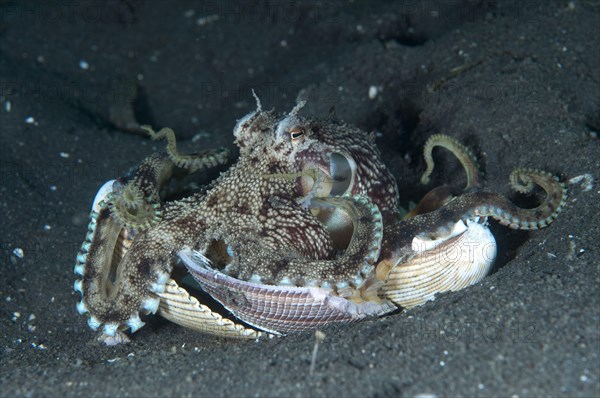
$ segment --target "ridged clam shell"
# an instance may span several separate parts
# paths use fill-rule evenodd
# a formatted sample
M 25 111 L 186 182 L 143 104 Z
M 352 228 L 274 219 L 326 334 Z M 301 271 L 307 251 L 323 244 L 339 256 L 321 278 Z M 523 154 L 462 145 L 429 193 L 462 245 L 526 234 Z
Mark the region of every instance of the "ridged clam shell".
M 422 304 L 435 298 L 435 294 L 450 291 L 457 291 L 479 282 L 488 274 L 495 260 L 497 249 L 494 237 L 486 226 L 475 221 L 467 221 L 467 225 L 459 221 L 450 235 L 442 239 L 428 240 L 416 237 L 413 241 L 413 248 L 418 253 L 406 261 L 402 261 L 390 270 L 382 289 L 386 298 L 405 308 L 410 308 Z
M 242 321 L 259 329 L 278 334 L 312 329 L 332 323 L 357 321 L 369 316 L 378 316 L 396 309 L 388 300 L 378 303 L 371 302 L 357 303 L 335 295 L 332 290 L 315 287 L 300 287 L 265 285 L 238 280 L 208 267 L 209 262 L 201 253 L 186 250 L 177 253 L 192 275 L 204 290 Z
M 166 284 L 164 292 L 158 294 L 160 298 L 159 314 L 168 320 L 185 327 L 206 333 L 223 337 L 256 339 L 264 333 L 240 325 L 214 312 L 208 307 L 199 303 L 197 299 L 190 295 L 186 290 L 182 288 L 173 280 L 169 279 Z

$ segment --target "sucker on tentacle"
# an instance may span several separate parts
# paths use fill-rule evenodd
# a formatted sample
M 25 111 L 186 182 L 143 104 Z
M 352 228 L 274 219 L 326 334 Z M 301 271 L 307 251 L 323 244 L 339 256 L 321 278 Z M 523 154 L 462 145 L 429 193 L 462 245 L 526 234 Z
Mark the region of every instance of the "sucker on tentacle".
M 181 168 L 190 173 L 215 165 L 224 161 L 222 157 L 215 157 L 211 152 L 207 161 L 193 161 L 194 156 L 203 158 L 204 154 L 182 157 L 190 161 L 178 161 L 176 165 L 171 159 L 176 157 L 174 137 L 167 137 L 171 146 L 170 157 L 164 154 L 154 154 L 143 160 L 137 168 L 124 177 L 116 181 L 110 181 L 101 188 L 93 203 L 87 236 L 77 257 L 74 272 L 82 278 L 74 283 L 74 289 L 81 294 L 81 300 L 77 305 L 78 313 L 88 315 L 88 325 L 95 330 L 101 327 L 103 335 L 115 338 L 104 340 L 108 344 L 125 340 L 120 331 L 129 327 L 133 332 L 144 325 L 138 313 L 155 313 L 158 309 L 159 299 L 157 294 L 163 291 L 170 273 L 170 266 L 168 258 L 162 259 L 163 265 L 153 267 L 149 264 L 160 264 L 160 257 L 138 264 L 137 270 L 122 265 L 134 240 L 160 222 L 163 216 L 160 194 L 161 188 L 171 179 L 175 169 Z

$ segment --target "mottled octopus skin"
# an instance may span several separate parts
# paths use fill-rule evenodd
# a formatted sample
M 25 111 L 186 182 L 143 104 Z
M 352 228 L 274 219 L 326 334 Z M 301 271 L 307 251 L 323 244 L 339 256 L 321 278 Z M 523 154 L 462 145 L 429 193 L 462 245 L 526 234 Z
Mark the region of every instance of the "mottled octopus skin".
M 372 137 L 361 131 L 332 121 L 307 120 L 296 115 L 297 109 L 282 117 L 259 109 L 238 122 L 234 132 L 240 151 L 240 159 L 210 186 L 206 193 L 192 195 L 177 201 L 159 202 L 157 191 L 164 179 L 162 170 L 171 166 L 164 155 L 150 174 L 146 166 L 153 163 L 147 160 L 124 184 L 141 185 L 141 189 L 133 190 L 156 211 L 131 224 L 114 212 L 125 195 L 121 193 L 110 196 L 103 202 L 98 214 L 93 213 L 88 236 L 78 257 L 76 273 L 82 273 L 82 279 L 75 284 L 75 289 L 83 294 L 78 307 L 79 312 L 88 314 L 88 322 L 93 329 L 103 326 L 103 334 L 110 335 L 128 326 L 134 331 L 141 327 L 138 312 L 155 312 L 158 307 L 158 295 L 163 291 L 176 259 L 176 253 L 184 247 L 205 252 L 215 243 L 225 239 L 235 252 L 242 247 L 244 258 L 236 258 L 226 271 L 242 280 L 258 275 L 262 281 L 270 283 L 291 283 L 301 286 L 308 282 L 346 285 L 360 275 L 362 264 L 343 264 L 324 277 L 317 261 L 307 262 L 301 272 L 287 267 L 290 257 L 312 260 L 333 259 L 337 253 L 326 227 L 311 214 L 307 204 L 298 199 L 311 192 L 303 192 L 297 180 L 304 170 L 313 167 L 329 170 L 331 153 L 358 160 L 346 193 L 370 198 L 380 210 L 384 219 L 392 219 L 397 207 L 397 190 L 394 180 L 383 164 Z M 261 260 L 261 250 L 246 250 L 254 242 L 273 249 L 286 248 L 285 253 L 267 262 Z M 126 247 L 113 257 L 110 253 L 121 242 L 126 242 Z M 364 242 L 367 251 L 373 242 Z M 145 187 L 156 192 L 144 192 Z M 138 203 L 132 205 L 135 211 Z
M 129 176 L 117 182 L 110 193 L 94 207 L 88 236 L 79 255 L 75 272 L 83 276 L 74 286 L 83 295 L 78 310 L 89 315 L 88 322 L 93 329 L 101 328 L 104 336 L 111 336 L 128 326 L 133 332 L 143 325 L 137 312 L 155 312 L 181 249 L 210 255 L 215 273 L 255 286 L 259 295 L 273 293 L 270 300 L 281 300 L 279 292 L 298 287 L 322 288 L 337 297 L 346 297 L 356 303 L 367 301 L 386 303 L 386 296 L 399 297 L 387 276 L 396 274 L 415 254 L 410 245 L 416 236 L 443 235 L 458 222 L 490 216 L 513 228 L 532 229 L 543 227 L 553 220 L 564 202 L 564 188 L 545 173 L 519 170 L 511 179 L 514 188 L 525 192 L 534 182 L 544 188 L 548 196 L 544 204 L 533 210 L 520 209 L 499 195 L 481 191 L 475 174 L 469 175 L 466 190 L 447 187 L 436 189 L 408 219 L 397 221 L 397 187 L 382 161 L 371 136 L 359 130 L 331 121 L 308 120 L 297 116 L 298 108 L 279 118 L 271 112 L 263 112 L 260 108 L 240 120 L 234 131 L 240 154 L 239 161 L 213 183 L 206 192 L 194 194 L 177 201 L 165 201 L 160 198 L 160 189 L 177 168 L 189 173 L 223 162 L 215 153 L 186 157 L 177 155 L 171 130 L 149 131 L 154 138 L 166 137 L 169 141 L 168 155 L 154 155 L 148 158 Z M 336 246 L 329 219 L 321 219 L 312 212 L 330 206 L 349 216 L 357 232 L 343 252 Z M 278 332 L 316 327 L 322 323 L 301 320 L 302 327 L 287 325 L 284 317 L 275 319 L 275 325 L 264 322 L 260 312 L 249 318 L 252 308 L 241 305 L 231 312 L 264 330 Z M 335 198 L 319 200 L 320 196 L 336 195 L 342 193 L 372 204 L 374 217 L 361 217 Z M 347 159 L 351 173 L 336 173 L 331 166 L 340 159 Z M 352 178 L 331 188 L 328 179 Z M 448 147 L 454 154 L 465 151 L 451 142 Z M 445 141 L 439 138 L 429 146 L 428 152 Z M 211 293 L 218 299 L 218 284 Z M 359 319 L 343 315 L 338 319 L 353 320 Z M 360 231 L 373 231 L 361 238 Z M 462 153 L 462 161 L 470 156 Z
M 375 296 L 361 295 L 360 287 L 364 287 L 365 279 L 372 277 L 374 270 L 373 264 L 378 257 L 382 236 L 381 217 L 377 207 L 363 197 L 353 197 L 346 196 L 341 198 L 331 198 L 324 201 L 353 213 L 352 218 L 356 223 L 355 230 L 348 248 L 340 257 L 330 260 L 316 260 L 324 280 L 337 268 L 347 264 L 361 264 L 361 274 L 347 286 L 325 287 L 317 283 L 304 287 L 271 285 L 253 282 L 245 282 L 222 273 L 215 269 L 210 260 L 200 253 L 181 251 L 180 257 L 200 286 L 239 319 L 259 329 L 278 334 L 315 328 L 338 322 L 354 322 L 365 318 L 384 314 L 395 309 L 392 303 L 386 300 L 379 300 Z M 309 260 L 300 258 L 290 258 L 289 270 L 303 270 Z M 267 251 L 263 250 L 263 261 L 267 262 L 271 261 Z M 371 248 L 363 242 L 373 242 Z
M 381 312 L 371 311 L 370 316 L 390 311 L 389 301 L 406 309 L 433 299 L 437 293 L 459 290 L 480 281 L 489 273 L 496 256 L 496 241 L 485 223 L 488 216 L 514 229 L 537 229 L 545 226 L 554 220 L 564 204 L 566 196 L 565 187 L 547 173 L 531 170 L 517 169 L 511 175 L 511 183 L 516 190 L 527 192 L 531 190 L 534 182 L 545 190 L 547 196 L 545 201 L 535 209 L 520 209 L 499 194 L 482 191 L 477 170 L 467 174 L 466 194 L 456 187 L 443 186 L 435 189 L 436 201 L 427 196 L 423 199 L 434 202 L 435 207 L 427 212 L 417 213 L 401 221 L 389 221 L 386 225 L 381 251 L 375 248 L 378 265 L 375 273 L 370 266 L 363 273 L 361 283 L 349 287 L 346 297 L 357 306 L 367 302 Z M 314 304 L 314 293 L 305 290 L 262 284 L 249 284 L 224 275 L 208 262 L 189 261 L 190 256 L 186 255 L 184 261 L 190 272 L 210 295 L 218 300 L 238 318 L 264 331 L 279 333 L 315 328 L 325 323 L 356 321 L 365 318 L 348 308 L 342 314 L 330 311 L 319 302 Z M 457 156 L 463 165 L 474 164 L 474 159 L 464 147 L 444 136 L 437 136 L 427 150 L 440 141 Z M 378 222 L 372 218 L 354 214 L 351 218 L 355 224 L 355 230 L 368 230 L 368 225 Z M 349 255 L 359 246 L 351 243 L 347 252 L 335 261 L 342 264 L 359 262 L 360 257 L 354 259 Z M 287 264 L 290 269 L 300 271 L 311 259 L 296 259 Z M 272 262 L 269 252 L 263 251 L 260 261 Z M 320 270 L 327 270 L 327 260 L 318 260 Z M 332 292 L 319 293 L 321 300 L 327 300 Z M 344 207 L 344 202 L 330 200 L 335 206 Z M 343 295 L 338 288 L 336 299 Z

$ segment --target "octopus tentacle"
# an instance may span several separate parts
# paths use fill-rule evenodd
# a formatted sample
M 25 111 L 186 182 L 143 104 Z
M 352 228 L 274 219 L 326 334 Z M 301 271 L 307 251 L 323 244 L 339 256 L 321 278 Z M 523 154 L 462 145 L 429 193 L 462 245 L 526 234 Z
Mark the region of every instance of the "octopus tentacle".
M 353 227 L 353 231 L 349 243 L 342 256 L 336 259 L 327 261 L 317 260 L 310 261 L 296 260 L 291 262 L 291 270 L 301 270 L 305 279 L 314 278 L 334 285 L 341 296 L 347 296 L 356 289 L 361 288 L 374 269 L 374 264 L 379 256 L 383 234 L 382 216 L 377 206 L 367 197 L 357 195 L 353 196 L 333 197 L 312 200 L 311 204 L 313 208 L 321 208 L 332 207 L 336 210 L 340 210 L 348 216 Z
M 356 196 L 343 196 L 312 199 L 312 208 L 319 211 L 334 210 L 333 219 L 327 220 L 325 227 L 335 235 L 345 235 L 337 241 L 345 241 L 345 247 L 341 248 L 338 256 L 323 258 L 308 257 L 289 246 L 277 246 L 265 247 L 264 242 L 260 237 L 252 235 L 227 237 L 227 244 L 232 254 L 232 262 L 245 269 L 244 275 L 230 274 L 228 265 L 224 267 L 224 272 L 240 279 L 283 286 L 310 286 L 336 289 L 340 295 L 349 296 L 357 289 L 362 287 L 374 268 L 374 263 L 378 258 L 383 232 L 382 216 L 377 206 L 366 197 Z M 352 229 L 347 237 L 347 230 L 336 230 L 338 222 L 344 226 L 350 225 Z M 260 272 L 254 274 L 259 266 Z
M 143 325 L 138 312 L 154 313 L 158 310 L 159 300 L 158 294 L 163 292 L 171 270 L 170 258 L 166 255 L 172 248 L 162 250 L 161 255 L 132 259 L 128 257 L 129 249 L 140 237 L 159 225 L 164 216 L 165 206 L 161 201 L 160 192 L 178 168 L 191 173 L 223 163 L 225 158 L 223 153 L 205 153 L 184 156 L 177 153 L 173 131 L 155 133 L 149 128 L 145 128 L 154 137 L 166 136 L 169 143 L 166 154 L 153 154 L 142 161 L 134 170 L 124 177 L 107 183 L 100 189 L 94 201 L 86 238 L 78 254 L 74 272 L 82 277 L 74 283 L 74 289 L 81 294 L 81 300 L 77 305 L 78 313 L 88 315 L 88 325 L 95 330 L 103 326 L 102 335 L 114 337 L 104 342 L 125 341 L 121 331 L 129 327 L 133 333 Z M 157 254 L 149 248 L 146 252 Z
M 548 173 L 542 171 L 526 169 L 517 169 L 513 173 L 523 179 L 529 178 L 545 190 L 546 197 L 542 204 L 532 209 L 526 209 L 518 207 L 501 194 L 483 191 L 466 193 L 453 199 L 445 206 L 431 212 L 403 220 L 386 227 L 384 241 L 382 245 L 382 257 L 400 257 L 400 251 L 410 252 L 410 244 L 415 236 L 426 234 L 432 237 L 444 235 L 451 229 L 456 222 L 472 220 L 478 217 L 491 217 L 502 224 L 514 229 L 522 229 L 526 230 L 544 228 L 555 220 L 566 202 L 567 192 L 566 186 Z
M 445 207 L 439 210 L 437 214 L 446 216 L 439 218 L 448 218 L 448 215 L 453 214 L 452 221 L 464 220 L 476 217 L 491 217 L 509 228 L 527 230 L 544 228 L 554 221 L 566 203 L 567 193 L 566 185 L 559 182 L 557 178 L 546 172 L 532 169 L 516 169 L 512 174 L 511 178 L 515 189 L 525 192 L 531 190 L 534 183 L 540 186 L 546 193 L 546 197 L 542 203 L 533 209 L 527 209 L 519 207 L 500 194 L 488 192 L 477 192 L 467 193 L 456 198 Z M 518 179 L 522 180 L 525 185 L 515 183 Z
M 149 126 L 145 125 L 140 127 L 146 131 L 153 140 L 166 139 L 167 143 L 166 151 L 173 164 L 181 168 L 189 170 L 190 173 L 203 169 L 210 168 L 227 163 L 228 153 L 227 149 L 213 150 L 209 150 L 198 153 L 188 155 L 179 153 L 177 149 L 175 133 L 171 128 L 164 128 L 156 132 Z
M 119 224 L 111 217 L 108 207 L 104 207 L 96 219 L 95 237 L 89 244 L 84 258 L 82 279 L 76 282 L 76 289 L 83 295 L 78 307 L 82 314 L 89 313 L 88 325 L 95 330 L 101 327 L 104 335 L 113 336 L 128 327 L 134 332 L 144 325 L 140 318 L 140 313 L 157 313 L 159 302 L 159 293 L 163 292 L 171 271 L 171 264 L 168 247 L 158 255 L 154 248 L 144 247 L 149 231 L 139 232 L 134 239 L 129 235 L 130 231 Z M 129 248 L 134 243 L 143 249 L 136 252 L 146 254 L 132 258 Z
M 380 247 L 383 229 L 382 217 L 377 206 L 366 197 L 345 195 L 333 197 L 313 198 L 310 210 L 325 218 L 319 220 L 309 212 L 303 211 L 280 222 L 279 230 L 252 231 L 245 229 L 241 232 L 222 229 L 211 236 L 220 244 L 216 246 L 227 247 L 228 255 L 225 262 L 213 258 L 210 252 L 203 253 L 227 274 L 237 279 L 277 285 L 304 286 L 336 286 L 345 289 L 351 286 L 360 287 L 371 270 Z M 286 239 L 273 242 L 277 233 L 287 238 L 303 239 L 310 241 L 317 238 L 317 246 L 305 250 L 305 242 L 297 242 Z M 213 254 L 222 258 L 217 254 L 225 251 L 221 249 Z M 304 213 L 307 217 L 298 217 Z
M 467 183 L 463 191 L 467 191 L 480 186 L 480 178 L 476 158 L 470 150 L 452 137 L 442 134 L 436 134 L 429 138 L 426 143 L 423 151 L 427 167 L 421 178 L 421 184 L 428 184 L 430 175 L 433 171 L 435 163 L 432 156 L 432 152 L 435 147 L 442 147 L 450 151 L 459 161 L 465 170 L 467 177 Z
M 466 185 L 463 189 L 450 185 L 443 185 L 430 190 L 411 211 L 406 214 L 403 218 L 408 218 L 433 211 L 444 206 L 448 203 L 455 197 L 465 192 L 479 188 L 481 184 L 481 180 L 480 173 L 477 167 L 476 158 L 469 149 L 451 137 L 441 134 L 430 137 L 427 141 L 423 152 L 427 167 L 421 178 L 421 184 L 428 184 L 435 165 L 432 155 L 432 152 L 435 147 L 442 147 L 447 149 L 458 159 L 465 171 L 467 179 Z
M 452 290 L 458 290 L 480 281 L 490 270 L 496 255 L 496 245 L 494 237 L 484 225 L 486 217 L 491 217 L 510 228 L 527 230 L 542 228 L 554 221 L 564 205 L 566 198 L 566 187 L 551 175 L 540 170 L 518 169 L 513 172 L 511 180 L 514 188 L 522 192 L 531 191 L 534 183 L 545 189 L 546 197 L 542 204 L 533 209 L 520 208 L 500 194 L 488 192 L 471 192 L 458 196 L 439 209 L 386 226 L 380 259 L 376 269 L 377 279 L 383 282 L 382 295 L 398 305 L 408 308 L 433 299 L 436 293 Z
M 531 192 L 537 183 L 546 193 L 546 200 L 534 209 L 520 209 L 500 195 L 496 196 L 494 201 L 473 211 L 477 216 L 490 216 L 502 224 L 514 229 L 536 229 L 545 227 L 555 219 L 566 201 L 566 186 L 557 181 L 553 176 L 546 172 L 530 169 L 519 168 L 512 172 L 509 179 L 511 187 L 518 192 L 525 194 Z M 479 178 L 475 164 L 474 157 L 468 149 L 450 137 L 443 135 L 435 135 L 427 141 L 424 152 L 427 165 L 427 169 L 422 178 L 421 182 L 428 182 L 429 177 L 433 170 L 434 163 L 430 153 L 435 146 L 441 146 L 448 149 L 459 159 L 467 174 L 467 184 L 463 191 L 467 192 L 475 190 L 479 185 Z M 432 211 L 446 205 L 462 192 L 451 186 L 443 186 L 432 189 L 406 217 L 410 217 Z
M 191 274 L 205 291 L 231 311 L 238 318 L 260 329 L 275 333 L 310 329 L 334 322 L 349 322 L 392 311 L 395 307 L 377 295 L 380 284 L 374 286 L 371 282 L 374 272 L 374 262 L 378 259 L 382 236 L 381 215 L 377 207 L 368 198 L 343 196 L 313 200 L 313 206 L 342 208 L 354 222 L 354 232 L 344 253 L 334 260 L 312 260 L 304 258 L 285 258 L 285 267 L 277 277 L 280 281 L 278 285 L 268 284 L 256 277 L 246 281 L 235 278 L 220 271 L 214 267 L 209 254 L 184 250 L 178 253 Z M 272 258 L 263 246 L 260 261 L 278 261 L 282 259 L 281 253 L 273 253 Z M 231 253 L 242 257 L 252 244 L 261 244 L 255 240 L 240 248 L 243 253 Z
M 113 218 L 119 222 L 122 226 L 136 230 L 145 230 L 155 225 L 161 220 L 162 216 L 160 201 L 160 187 L 171 177 L 173 170 L 173 163 L 163 154 L 155 154 L 146 158 L 137 168 L 131 177 L 127 177 L 117 180 L 112 187 L 112 191 L 106 196 L 106 202 Z
M 511 184 L 514 189 L 522 193 L 526 193 L 532 190 L 534 183 L 538 185 L 545 191 L 546 197 L 542 203 L 533 209 L 520 208 L 500 194 L 480 191 L 467 193 L 455 198 L 445 206 L 432 213 L 421 215 L 420 217 L 428 216 L 433 220 L 452 222 L 470 219 L 474 217 L 491 217 L 509 228 L 527 230 L 544 228 L 554 221 L 566 203 L 567 193 L 566 185 L 547 172 L 530 169 L 515 169 L 511 175 Z
M 518 207 L 503 197 L 498 195 L 499 198 L 489 202 L 487 206 L 476 209 L 475 212 L 484 215 L 490 216 L 498 221 L 502 224 L 514 229 L 519 229 L 530 230 L 543 228 L 547 226 L 556 219 L 566 202 L 567 194 L 567 187 L 555 177 L 547 172 L 531 169 L 523 169 L 519 168 L 514 170 L 510 176 L 510 181 L 512 188 L 521 193 L 527 193 L 532 192 L 535 183 L 545 191 L 546 196 L 543 202 L 534 209 L 523 209 Z
M 77 309 L 80 314 L 88 316 L 88 325 L 95 331 L 103 325 L 103 335 L 114 337 L 114 339 L 102 340 L 109 345 L 113 341 L 126 341 L 120 330 L 127 326 L 133 331 L 140 328 L 143 324 L 136 309 L 133 313 L 129 312 L 115 317 L 105 316 L 107 309 L 112 307 L 115 300 L 123 289 L 123 268 L 119 266 L 123 257 L 128 250 L 133 240 L 136 231 L 125 227 L 116 219 L 112 216 L 111 211 L 105 200 L 109 191 L 101 189 L 94 203 L 94 209 L 91 214 L 91 219 L 87 236 L 78 254 L 74 272 L 83 278 L 75 282 L 74 289 L 81 294 L 81 300 L 77 305 Z M 112 181 L 104 185 L 113 186 Z

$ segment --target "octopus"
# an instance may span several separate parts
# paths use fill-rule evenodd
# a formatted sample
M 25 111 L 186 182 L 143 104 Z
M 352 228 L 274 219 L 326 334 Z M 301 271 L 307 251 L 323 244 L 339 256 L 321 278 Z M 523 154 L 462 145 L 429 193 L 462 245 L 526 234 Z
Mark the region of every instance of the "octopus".
M 400 217 L 396 182 L 382 160 L 373 135 L 333 119 L 310 119 L 299 116 L 303 102 L 283 116 L 263 110 L 257 97 L 257 109 L 239 120 L 233 132 L 240 153 L 238 161 L 205 188 L 177 199 L 169 195 L 168 188 L 174 180 L 225 164 L 226 154 L 222 151 L 209 151 L 188 155 L 178 153 L 173 130 L 144 128 L 153 139 L 167 139 L 167 152 L 149 156 L 125 176 L 106 183 L 98 192 L 93 204 L 88 234 L 77 257 L 75 273 L 80 276 L 73 288 L 82 295 L 77 307 L 93 330 L 101 330 L 101 338 L 107 345 L 127 341 L 126 328 L 134 332 L 144 325 L 140 315 L 157 313 L 184 326 L 221 336 L 256 338 L 263 333 L 280 334 L 311 329 L 337 322 L 352 322 L 418 305 L 434 298 L 436 293 L 464 288 L 481 280 L 489 271 L 496 255 L 496 243 L 487 226 L 488 216 L 514 229 L 539 229 L 551 223 L 564 205 L 567 190 L 552 176 L 542 171 L 518 169 L 511 174 L 511 184 L 518 192 L 529 193 L 537 184 L 547 195 L 536 209 L 520 209 L 500 194 L 484 191 L 474 164 L 474 155 L 459 143 L 444 135 L 433 136 L 424 147 L 427 169 L 421 182 L 426 182 L 434 167 L 431 155 L 434 147 L 445 147 L 460 160 L 468 174 L 465 188 L 444 185 L 431 190 L 405 218 Z

